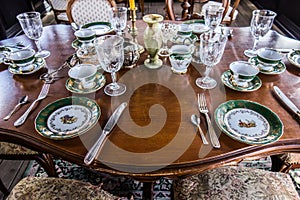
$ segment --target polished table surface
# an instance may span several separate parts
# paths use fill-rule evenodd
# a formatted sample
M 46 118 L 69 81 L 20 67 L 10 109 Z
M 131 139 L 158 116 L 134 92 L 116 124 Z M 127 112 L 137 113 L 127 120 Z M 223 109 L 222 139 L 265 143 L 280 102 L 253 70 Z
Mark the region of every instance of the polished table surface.
M 160 69 L 151 70 L 146 68 L 143 63 L 147 55 L 146 51 L 141 56 L 138 66 L 132 69 L 122 69 L 118 74 L 118 80 L 127 86 L 127 90 L 124 95 L 112 98 L 104 94 L 103 88 L 94 93 L 83 95 L 73 94 L 65 88 L 67 77 L 67 68 L 58 74 L 65 77 L 56 81 L 51 85 L 48 97 L 38 103 L 25 123 L 19 127 L 12 126 L 14 122 L 30 105 L 23 106 L 8 122 L 2 119 L 15 105 L 20 97 L 26 93 L 29 97 L 31 102 L 37 97 L 44 83 L 38 77 L 48 70 L 45 68 L 31 75 L 14 75 L 9 72 L 6 65 L 1 64 L 0 71 L 0 141 L 8 141 L 24 145 L 38 151 L 48 153 L 77 164 L 84 166 L 83 159 L 87 152 L 99 136 L 112 111 L 122 102 L 128 102 L 128 106 L 113 130 L 106 141 L 98 157 L 89 167 L 104 172 L 121 175 L 128 175 L 141 180 L 153 180 L 162 176 L 175 177 L 195 173 L 232 162 L 237 162 L 247 157 L 277 154 L 284 152 L 300 150 L 300 133 L 299 124 L 291 115 L 275 98 L 272 91 L 272 86 L 277 85 L 289 96 L 296 105 L 300 108 L 300 69 L 290 64 L 286 58 L 282 59 L 287 68 L 285 72 L 279 75 L 258 75 L 263 83 L 261 88 L 257 91 L 244 93 L 225 88 L 220 79 L 221 74 L 228 69 L 231 62 L 238 60 L 248 60 L 243 54 L 244 49 L 253 47 L 253 39 L 248 27 L 233 28 L 234 35 L 227 43 L 225 51 L 220 63 L 215 66 L 211 74 L 218 82 L 218 86 L 214 89 L 205 91 L 195 86 L 195 81 L 204 71 L 204 65 L 191 64 L 186 75 L 173 74 L 167 60 Z M 203 145 L 201 140 L 190 120 L 190 116 L 194 113 L 199 114 L 197 107 L 197 93 L 204 92 L 208 101 L 211 118 L 217 106 L 222 103 L 229 100 L 242 99 L 257 102 L 269 108 L 279 116 L 284 125 L 284 133 L 278 141 L 264 145 L 249 145 L 236 141 L 220 131 L 214 122 L 214 126 L 221 144 L 221 149 L 215 149 L 210 145 Z M 58 99 L 69 96 L 86 96 L 96 101 L 101 109 L 101 116 L 98 124 L 89 131 L 76 138 L 62 140 L 54 140 L 43 137 L 35 130 L 34 121 L 38 113 L 47 105 Z M 59 67 L 75 51 L 71 45 L 74 38 L 73 30 L 67 25 L 52 25 L 45 28 L 41 41 L 42 48 L 50 50 L 52 55 L 46 59 L 47 66 L 50 71 Z M 270 31 L 258 44 L 258 47 L 287 48 L 300 48 L 300 42 L 282 36 L 274 31 Z M 35 44 L 24 36 L 1 41 L 1 45 L 14 44 L 20 41 L 35 48 Z M 147 26 L 140 20 L 137 24 L 139 28 L 138 42 L 143 45 L 143 29 Z M 201 114 L 201 126 L 206 134 L 207 127 L 204 116 Z M 104 73 L 107 83 L 111 83 L 110 74 Z

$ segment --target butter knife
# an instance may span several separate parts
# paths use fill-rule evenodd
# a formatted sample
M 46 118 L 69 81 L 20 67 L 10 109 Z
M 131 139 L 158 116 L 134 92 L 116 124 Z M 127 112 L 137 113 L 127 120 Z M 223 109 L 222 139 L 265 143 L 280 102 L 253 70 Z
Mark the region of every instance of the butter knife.
M 276 96 L 290 109 L 293 113 L 298 122 L 300 123 L 300 111 L 294 103 L 278 88 L 280 87 L 274 86 L 273 85 L 273 89 L 274 91 Z
M 103 145 L 104 141 L 111 131 L 116 124 L 125 108 L 126 108 L 127 104 L 126 101 L 118 106 L 109 119 L 104 128 L 102 131 L 102 133 L 99 138 L 86 155 L 84 159 L 84 163 L 87 165 L 91 164 L 94 159 Z

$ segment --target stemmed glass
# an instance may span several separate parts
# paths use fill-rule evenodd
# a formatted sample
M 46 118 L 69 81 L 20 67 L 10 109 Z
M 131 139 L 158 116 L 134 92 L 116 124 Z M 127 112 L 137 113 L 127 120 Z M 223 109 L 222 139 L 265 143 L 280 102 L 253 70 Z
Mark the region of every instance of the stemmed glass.
M 211 32 L 204 33 L 200 35 L 200 58 L 201 60 L 206 66 L 205 76 L 200 78 L 196 79 L 196 85 L 201 88 L 206 89 L 210 89 L 214 88 L 217 84 L 216 80 L 210 77 L 209 76 L 210 71 L 212 70 L 213 66 L 219 63 L 223 54 L 227 40 L 227 36 L 224 35 L 219 33 Z
M 169 49 L 167 45 L 168 41 L 173 39 L 177 33 L 178 27 L 178 25 L 174 23 L 171 23 L 165 22 L 161 24 L 162 38 L 162 48 L 159 50 L 158 55 L 164 57 L 166 57 L 170 55 Z
M 221 23 L 224 10 L 224 7 L 222 7 L 218 5 L 210 5 L 206 8 L 204 16 L 205 24 L 207 26 L 214 32 L 216 29 L 220 24 Z
M 39 38 L 41 37 L 43 30 L 42 22 L 41 20 L 40 13 L 36 12 L 25 12 L 27 13 L 22 13 L 16 16 L 26 36 L 31 39 L 34 40 L 37 47 L 38 51 L 36 54 L 37 57 L 40 57 L 45 58 L 49 56 L 50 56 L 50 52 L 46 50 L 42 50 L 39 42 Z
M 268 10 L 254 10 L 252 13 L 252 17 L 251 21 L 250 28 L 251 33 L 255 40 L 254 39 L 254 44 L 252 48 L 253 49 L 248 49 L 244 51 L 244 54 L 249 57 L 253 57 L 256 56 L 257 52 L 256 47 L 258 42 L 260 38 L 266 35 L 271 28 L 275 17 L 276 17 L 277 14 L 275 12 Z
M 118 96 L 122 94 L 126 91 L 126 87 L 124 84 L 116 82 L 116 72 L 119 71 L 123 64 L 124 60 L 124 48 L 123 46 L 124 40 L 121 36 L 113 35 L 106 35 L 95 39 L 94 43 L 97 54 L 98 60 L 99 61 L 101 66 L 106 72 L 111 73 L 112 81 L 112 83 L 111 83 L 104 88 L 104 91 L 107 95 L 112 96 Z
M 117 35 L 122 35 L 123 30 L 126 28 L 127 16 L 127 8 L 125 7 L 119 7 L 114 10 L 113 11 L 112 24 L 112 26 L 117 33 Z

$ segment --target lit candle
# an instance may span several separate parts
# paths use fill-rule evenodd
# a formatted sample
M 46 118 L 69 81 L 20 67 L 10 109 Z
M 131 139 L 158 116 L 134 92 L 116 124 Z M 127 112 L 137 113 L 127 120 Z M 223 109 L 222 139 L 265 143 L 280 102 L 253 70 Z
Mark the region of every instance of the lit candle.
M 135 0 L 129 0 L 129 4 L 130 10 L 134 10 L 135 8 Z

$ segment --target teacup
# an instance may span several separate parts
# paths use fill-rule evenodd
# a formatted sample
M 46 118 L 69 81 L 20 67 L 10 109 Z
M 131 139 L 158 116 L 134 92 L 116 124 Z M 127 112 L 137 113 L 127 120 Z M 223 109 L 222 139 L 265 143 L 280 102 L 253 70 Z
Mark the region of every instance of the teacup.
M 75 66 L 69 70 L 68 74 L 74 81 L 76 83 L 84 89 L 89 89 L 94 87 L 95 86 L 95 82 L 94 82 L 97 70 L 97 68 L 95 65 L 87 64 L 80 64 Z M 79 89 L 81 89 L 80 87 Z
M 235 61 L 230 64 L 230 69 L 233 75 L 232 76 L 232 83 L 237 85 L 238 86 L 243 87 L 247 87 L 249 86 L 249 82 L 251 82 L 259 72 L 259 69 L 253 65 L 245 61 Z
M 258 62 L 259 62 L 264 66 L 268 67 L 272 66 L 276 66 L 282 59 L 282 55 L 280 53 L 273 49 L 267 48 L 261 48 L 263 49 L 259 49 L 257 55 Z
M 32 49 L 23 49 L 16 51 L 12 52 L 5 58 L 4 63 L 9 65 L 14 64 L 20 67 L 23 67 L 33 63 L 35 59 L 35 51 Z
M 184 45 L 175 45 L 171 47 L 170 51 L 171 53 L 169 57 L 170 62 L 172 67 L 171 68 L 171 69 L 173 72 L 182 74 L 187 72 L 187 69 L 190 64 L 192 60 L 192 50 L 190 46 Z
M 79 41 L 82 42 L 82 45 L 86 45 L 91 44 L 92 46 L 92 42 L 96 37 L 96 32 L 94 30 L 88 29 L 82 29 L 75 31 L 75 33 L 74 34 Z

